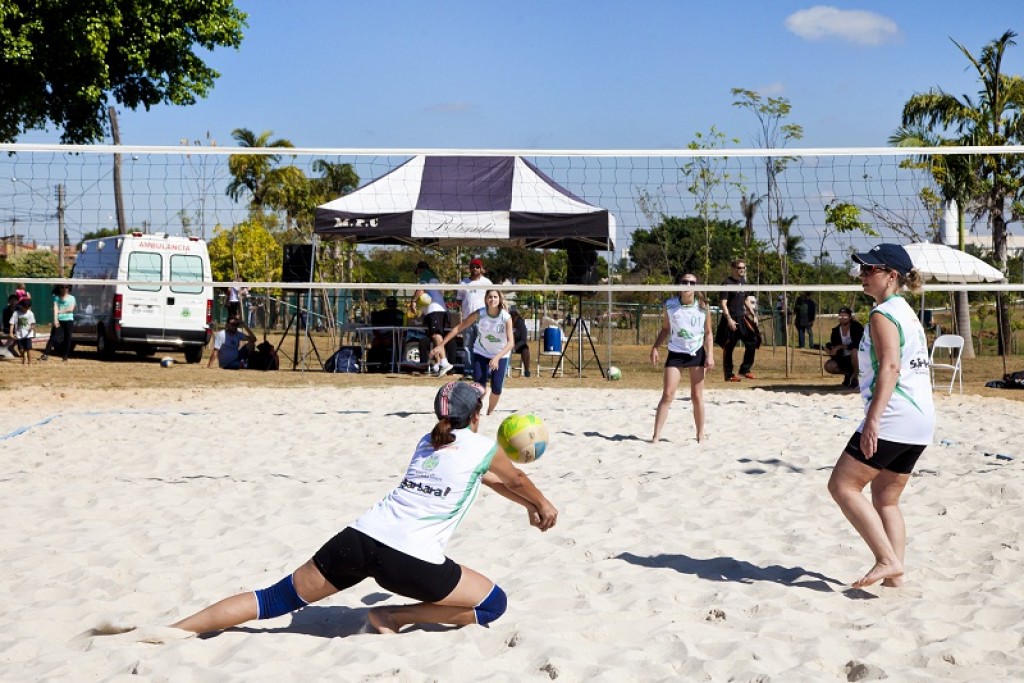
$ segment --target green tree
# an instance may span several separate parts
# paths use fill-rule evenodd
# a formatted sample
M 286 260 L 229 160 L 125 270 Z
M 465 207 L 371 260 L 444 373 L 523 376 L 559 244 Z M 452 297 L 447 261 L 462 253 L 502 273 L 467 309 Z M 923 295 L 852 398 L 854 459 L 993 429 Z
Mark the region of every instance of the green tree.
M 508 279 L 521 283 L 544 283 L 550 281 L 545 279 L 545 257 L 543 251 L 521 247 L 498 247 L 488 251 L 484 256 L 488 278 L 498 283 Z
M 730 91 L 736 99 L 732 105 L 750 111 L 756 118 L 759 126 L 754 141 L 758 147 L 771 150 L 786 146 L 791 141 L 802 139 L 803 135 L 802 125 L 783 122 L 791 115 L 792 106 L 788 99 L 783 97 L 765 97 L 756 91 L 740 88 L 734 88 Z M 763 158 L 766 182 L 767 219 L 769 227 L 777 226 L 784 210 L 784 201 L 779 184 L 779 177 L 794 159 L 793 157 L 773 155 Z M 784 240 L 780 237 L 777 241 L 774 236 L 769 235 L 781 250 Z
M 702 268 L 691 272 L 702 273 L 706 282 L 710 279 L 712 243 L 715 239 L 714 231 L 719 214 L 729 206 L 719 202 L 717 196 L 720 190 L 732 187 L 745 192 L 741 177 L 734 178 L 727 169 L 727 158 L 708 155 L 701 155 L 684 164 L 681 170 L 689 182 L 687 189 L 695 198 L 697 210 L 703 223 L 704 231 L 704 241 L 696 253 L 702 257 Z M 726 135 L 712 126 L 707 136 L 697 131 L 694 141 L 688 144 L 688 150 L 711 150 L 723 147 L 728 139 Z M 736 138 L 731 142 L 738 143 Z
M 831 233 L 844 234 L 855 232 L 860 232 L 866 235 L 878 237 L 879 233 L 871 224 L 861 220 L 861 208 L 852 203 L 836 200 L 832 200 L 824 207 L 825 225 L 821 231 L 820 240 L 819 254 L 815 261 L 821 266 L 828 260 L 825 248 L 825 243 Z
M 741 203 L 740 207 L 744 220 L 744 253 L 745 257 L 753 241 L 755 232 L 754 227 L 754 220 L 757 210 L 764 198 L 760 197 L 755 194 L 751 194 L 741 198 Z
M 652 230 L 639 229 L 633 232 L 630 259 L 635 263 L 635 270 L 647 273 L 648 280 L 665 282 L 682 273 L 705 273 L 706 263 L 710 263 L 706 275 L 702 276 L 703 282 L 712 282 L 711 273 L 720 270 L 743 248 L 743 227 L 737 222 L 718 219 L 711 221 L 710 230 L 703 217 L 677 217 L 667 216 Z M 668 267 L 662 268 L 663 258 L 662 251 L 663 245 L 668 245 L 667 257 Z M 708 244 L 708 234 L 712 238 Z
M 48 250 L 37 249 L 26 251 L 11 258 L 9 262 L 14 271 L 12 277 L 23 278 L 50 278 L 58 276 L 58 263 L 57 254 Z
M 904 105 L 902 125 L 906 127 L 919 126 L 940 135 L 946 131 L 953 131 L 956 137 L 970 139 L 977 145 L 986 146 L 1014 145 L 1024 143 L 1024 78 L 1003 73 L 1003 58 L 1008 47 L 1015 45 L 1016 32 L 1006 31 L 1003 35 L 985 45 L 976 58 L 963 44 L 952 41 L 967 59 L 977 76 L 980 88 L 975 99 L 968 95 L 957 97 L 936 87 L 925 93 L 914 94 Z M 977 179 L 981 187 L 978 197 L 983 203 L 982 209 L 987 215 L 992 234 L 993 251 L 999 268 L 1005 273 L 1007 265 L 1007 210 L 1012 211 L 1012 218 L 1017 218 L 1021 211 L 1021 193 L 1024 186 L 1024 161 L 1020 155 L 983 154 L 977 157 Z M 1011 332 L 1008 307 L 1004 297 L 1000 297 L 999 353 L 1005 353 Z
M 120 234 L 116 228 L 102 228 L 85 233 L 76 246 L 76 249 L 81 247 L 82 243 L 87 240 L 116 236 Z
M 226 193 L 231 199 L 238 201 L 248 194 L 250 208 L 261 209 L 267 205 L 267 194 L 275 191 L 278 197 L 282 193 L 274 187 L 281 182 L 276 166 L 280 161 L 280 155 L 272 154 L 237 154 L 229 156 L 228 169 L 233 179 L 226 188 Z M 271 141 L 273 131 L 267 130 L 258 135 L 246 128 L 237 128 L 232 131 L 232 136 L 240 147 L 259 148 L 293 148 L 294 146 L 289 140 L 281 138 Z
M 195 50 L 240 46 L 247 17 L 229 0 L 210 0 L 203 2 L 168 2 L 164 0 L 91 0 L 87 3 L 80 0 L 4 0 L 0 5 L 0 141 L 12 141 L 26 131 L 45 128 L 50 122 L 63 130 L 63 143 L 89 143 L 102 139 L 107 126 L 107 110 L 112 101 L 132 110 L 161 104 L 190 105 L 207 96 L 220 74 L 205 64 Z
M 208 243 L 212 273 L 215 280 L 226 281 L 242 280 L 251 281 L 278 281 L 281 275 L 283 249 L 272 235 L 274 217 L 254 215 L 228 230 L 219 225 L 214 228 L 214 236 Z
M 928 172 L 937 187 L 944 208 L 951 205 L 956 206 L 958 234 L 958 249 L 964 251 L 966 229 L 965 218 L 967 207 L 979 191 L 976 162 L 972 155 L 924 155 L 901 161 L 901 168 L 923 169 Z M 956 141 L 944 139 L 925 129 L 901 127 L 889 139 L 890 144 L 906 147 L 933 147 L 970 145 L 971 139 Z M 955 316 L 958 332 L 966 341 L 963 352 L 965 358 L 975 358 L 968 291 L 955 292 Z M 930 188 L 924 188 L 921 192 L 923 201 L 928 203 Z
M 783 252 L 791 263 L 800 263 L 804 261 L 807 253 L 803 236 L 796 234 L 792 234 L 791 227 L 798 217 L 794 215 L 787 218 L 783 218 L 779 219 L 779 228 L 780 232 L 784 237 L 784 248 Z

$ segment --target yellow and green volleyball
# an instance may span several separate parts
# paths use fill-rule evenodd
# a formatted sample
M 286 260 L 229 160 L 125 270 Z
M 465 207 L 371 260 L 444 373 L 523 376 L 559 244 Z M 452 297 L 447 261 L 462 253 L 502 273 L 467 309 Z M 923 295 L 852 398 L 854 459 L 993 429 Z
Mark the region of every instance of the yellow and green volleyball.
M 520 414 L 516 413 L 506 418 L 498 428 L 497 441 L 511 460 L 521 463 L 529 463 L 541 457 L 544 453 L 548 444 L 548 431 L 541 419 L 534 414 Z

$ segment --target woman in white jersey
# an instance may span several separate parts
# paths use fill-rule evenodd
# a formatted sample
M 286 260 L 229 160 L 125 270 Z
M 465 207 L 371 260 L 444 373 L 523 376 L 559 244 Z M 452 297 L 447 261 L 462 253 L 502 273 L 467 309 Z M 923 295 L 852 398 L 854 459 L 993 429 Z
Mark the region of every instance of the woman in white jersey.
M 898 293 L 904 286 L 916 291 L 920 289 L 921 279 L 905 249 L 896 244 L 882 244 L 852 258 L 860 265 L 860 277 L 864 292 L 875 300 L 875 305 L 858 348 L 859 387 L 866 406 L 865 418 L 849 441 L 834 468 L 828 484 L 829 492 L 874 555 L 874 565 L 853 586 L 859 588 L 881 581 L 884 586 L 897 587 L 903 584 L 906 532 L 898 502 L 917 460 L 933 437 L 935 419 L 929 368 L 929 354 L 924 331 L 913 309 Z M 870 484 L 870 503 L 861 491 Z
M 506 309 L 503 295 L 497 289 L 488 289 L 485 294 L 485 307 L 471 313 L 455 328 L 449 331 L 431 353 L 431 357 L 440 356 L 443 352 L 444 346 L 465 330 L 475 324 L 477 329 L 474 345 L 471 351 L 473 381 L 487 387 L 489 375 L 491 392 L 488 401 L 487 415 L 492 414 L 499 402 L 510 356 L 514 343 L 514 328 L 510 314 Z
M 692 287 L 698 283 L 695 275 L 688 273 L 676 278 L 676 284 L 684 285 L 678 297 L 668 299 L 665 304 L 662 327 L 652 347 L 650 356 L 652 364 L 657 365 L 659 361 L 659 346 L 668 338 L 668 355 L 664 369 L 663 393 L 657 408 L 652 443 L 658 442 L 681 378 L 682 368 L 688 368 L 691 400 L 698 442 L 704 441 L 704 415 L 703 384 L 706 370 L 714 369 L 713 342 L 710 317 L 703 297 L 697 296 Z
M 443 550 L 475 500 L 481 483 L 527 509 L 530 523 L 545 532 L 556 524 L 557 511 L 524 473 L 515 467 L 494 440 L 477 433 L 484 389 L 475 383 L 452 382 L 442 386 L 435 396 L 434 408 L 438 421 L 431 433 L 421 437 L 400 485 L 326 544 L 305 564 L 270 588 L 233 595 L 172 625 L 176 628 L 201 633 L 225 629 L 253 619 L 266 619 L 283 615 L 353 586 L 370 576 L 385 590 L 420 601 L 416 604 L 373 608 L 369 614 L 369 623 L 381 633 L 392 633 L 411 623 L 457 624 L 489 624 L 504 613 L 507 601 L 503 590 L 483 575 L 446 557 Z

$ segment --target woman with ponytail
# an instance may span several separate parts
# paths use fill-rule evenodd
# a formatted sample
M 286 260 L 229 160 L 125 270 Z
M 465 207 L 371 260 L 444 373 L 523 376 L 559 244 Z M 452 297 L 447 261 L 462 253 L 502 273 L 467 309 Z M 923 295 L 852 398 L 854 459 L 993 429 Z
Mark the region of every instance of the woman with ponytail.
M 558 512 L 525 474 L 515 466 L 493 439 L 477 433 L 485 388 L 475 383 L 453 382 L 443 385 L 435 396 L 434 409 L 438 420 L 432 431 L 421 438 L 401 481 L 396 488 L 326 544 L 293 573 L 269 588 L 234 595 L 172 625 L 177 628 L 198 633 L 222 630 L 253 619 L 268 619 L 286 614 L 371 578 L 385 590 L 416 600 L 416 604 L 377 607 L 369 611 L 369 623 L 380 633 L 393 633 L 410 624 L 486 625 L 504 614 L 507 597 L 499 586 L 483 575 L 444 556 L 448 542 L 474 502 L 481 483 L 528 510 L 529 523 L 544 532 L 555 525 Z
M 903 586 L 906 530 L 899 502 L 917 461 L 934 437 L 935 417 L 929 367 L 929 351 L 924 330 L 914 310 L 899 294 L 904 288 L 917 292 L 921 286 L 921 278 L 906 250 L 897 244 L 881 244 L 866 252 L 853 255 L 853 260 L 860 265 L 859 275 L 864 293 L 873 299 L 875 304 L 858 348 L 859 387 L 865 406 L 865 417 L 846 445 L 831 474 L 828 489 L 844 515 L 868 546 L 874 557 L 874 565 L 852 586 L 860 589 L 879 582 L 888 587 Z M 871 493 L 870 501 L 861 493 L 869 485 Z

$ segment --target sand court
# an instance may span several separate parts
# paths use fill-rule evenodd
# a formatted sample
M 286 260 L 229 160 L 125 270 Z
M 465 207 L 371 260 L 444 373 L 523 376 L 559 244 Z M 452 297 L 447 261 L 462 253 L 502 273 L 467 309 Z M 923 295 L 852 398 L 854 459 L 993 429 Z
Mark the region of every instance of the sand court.
M 525 469 L 560 511 L 559 525 L 543 535 L 529 526 L 524 512 L 486 489 L 449 547 L 449 555 L 498 581 L 509 595 L 509 612 L 488 628 L 415 628 L 390 638 L 366 632 L 366 612 L 373 606 L 406 602 L 367 582 L 287 617 L 247 624 L 212 637 L 188 638 L 162 627 L 228 594 L 272 585 L 397 483 L 418 437 L 433 426 L 431 386 L 406 386 L 401 389 L 366 388 L 74 390 L 59 404 L 31 400 L 1 415 L 0 678 L 10 680 L 265 680 L 333 678 L 348 680 L 816 680 L 1000 680 L 1024 677 L 1024 559 L 1022 555 L 1024 452 L 1019 403 L 993 398 L 937 396 L 938 427 L 903 500 L 908 529 L 906 589 L 849 589 L 872 559 L 824 488 L 832 466 L 863 413 L 857 395 L 763 390 L 707 390 L 707 444 L 696 445 L 688 400 L 673 403 L 661 444 L 649 444 L 658 390 L 515 388 L 481 427 L 490 434 L 514 410 L 533 411 L 545 420 L 552 438 L 549 452 Z

